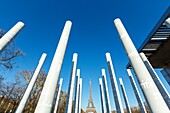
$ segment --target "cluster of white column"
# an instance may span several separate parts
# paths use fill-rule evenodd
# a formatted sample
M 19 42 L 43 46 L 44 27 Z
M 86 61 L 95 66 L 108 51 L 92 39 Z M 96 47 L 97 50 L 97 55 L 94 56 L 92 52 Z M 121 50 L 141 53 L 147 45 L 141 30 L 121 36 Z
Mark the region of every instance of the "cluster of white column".
M 160 91 L 156 84 L 158 84 L 155 82 L 159 82 L 160 86 L 161 84 L 161 83 L 152 69 L 152 73 L 154 73 L 155 74 L 151 74 L 151 67 L 146 59 L 143 61 L 136 49 L 127 32 L 122 23 L 120 19 L 116 19 L 115 18 L 114 23 L 118 32 L 123 45 L 129 59 L 133 69 L 135 73 L 140 85 L 146 99 L 150 107 L 152 112 L 155 113 L 161 113 L 162 111 L 165 113 L 169 113 L 169 109 L 165 99 L 167 99 L 168 102 L 167 95 L 166 98 L 161 95 L 161 92 L 162 92 L 165 94 L 166 91 L 162 85 L 161 87 L 163 88 L 160 90 L 164 90 L 164 91 Z M 147 64 L 145 63 L 143 62 L 147 62 Z M 153 80 L 154 78 L 155 80 L 155 81 Z
M 45 82 L 43 88 L 37 105 L 35 111 L 35 113 L 50 113 L 52 109 L 52 106 L 54 98 L 58 80 L 60 73 L 61 68 L 64 57 L 65 52 L 67 45 L 72 24 L 71 21 L 67 21 L 64 28 L 55 53 Z M 47 55 L 46 53 L 43 53 L 40 60 L 39 59 L 39 63 L 31 79 L 23 96 L 15 113 L 22 113 L 30 94 L 33 87 L 40 72 L 44 62 Z M 68 91 L 68 95 L 66 107 L 65 113 L 71 113 L 72 111 L 72 105 L 74 88 L 74 84 L 76 71 L 77 61 L 78 54 L 76 53 L 73 54 L 72 68 L 70 77 L 70 81 Z M 3 50 L 18 33 L 24 26 L 24 23 L 20 22 L 18 22 L 15 26 L 8 31 L 0 40 L 0 54 Z M 82 78 L 80 78 L 80 69 L 77 69 L 76 84 L 75 98 L 74 100 L 75 102 L 74 113 L 80 113 L 81 111 L 81 105 L 82 85 Z M 59 84 L 55 107 L 53 112 L 56 113 L 57 111 L 60 95 L 61 90 L 63 81 L 63 78 L 61 78 Z
M 162 113 L 162 109 L 164 113 L 169 113 L 170 105 L 170 97 L 166 89 L 156 73 L 148 60 L 144 54 L 145 53 L 138 53 L 135 47 L 122 23 L 120 19 L 114 19 L 114 23 L 118 32 L 123 45 L 137 78 L 141 88 L 144 96 L 150 108 L 151 112 L 156 113 Z M 64 28 L 59 42 L 51 64 L 42 92 L 35 110 L 35 113 L 50 113 L 52 109 L 52 105 L 55 94 L 56 89 L 58 80 L 64 57 L 65 52 L 67 45 L 72 24 L 70 21 L 67 21 Z M 74 113 L 81 113 L 81 106 L 82 84 L 82 78 L 80 78 L 80 69 L 77 69 L 77 63 L 78 53 L 73 54 L 72 66 L 69 85 L 68 90 L 68 95 L 66 105 L 65 113 L 71 113 L 72 111 L 73 94 L 75 88 L 74 106 L 74 110 L 73 108 Z M 108 66 L 113 95 L 117 113 L 124 113 L 122 102 L 114 70 L 110 53 L 106 53 L 106 59 Z M 33 75 L 23 96 L 15 113 L 22 113 L 27 101 L 33 87 L 40 72 L 46 57 L 46 53 L 43 53 L 40 60 L 38 65 Z M 111 113 L 110 96 L 109 98 L 108 86 L 106 77 L 106 73 L 105 69 L 102 69 L 102 78 L 99 78 L 99 84 L 101 97 L 102 107 L 102 113 Z M 8 31 L 0 40 L 0 54 L 2 51 L 16 35 L 24 26 L 24 23 L 18 22 L 15 26 Z M 143 113 L 147 113 L 139 92 L 131 72 L 130 69 L 127 69 L 127 72 L 140 108 Z M 126 92 L 123 82 L 122 78 L 119 78 L 120 84 L 128 113 L 131 113 L 131 111 Z M 61 77 L 59 84 L 58 94 L 57 95 L 55 107 L 53 112 L 56 113 L 58 106 L 63 80 Z M 165 20 L 168 24 L 169 19 Z
M 165 113 L 169 113 L 170 103 L 170 98 L 168 92 L 161 81 L 151 65 L 144 54 L 145 53 L 138 53 L 136 49 L 124 27 L 120 19 L 115 19 L 114 23 L 118 32 L 123 45 L 131 64 L 141 88 L 142 91 L 148 105 L 152 113 L 159 113 L 163 111 Z M 106 53 L 106 59 L 107 61 L 111 84 L 114 97 L 115 104 L 117 113 L 124 113 L 124 112 L 117 83 L 116 77 L 113 66 L 111 58 L 110 53 Z M 99 82 L 99 83 L 101 98 L 102 112 L 111 112 L 110 102 L 107 84 L 106 75 L 104 68 L 102 71 L 102 76 L 103 80 L 102 82 L 100 77 Z M 147 113 L 146 109 L 142 100 L 139 92 L 131 72 L 130 69 L 127 69 L 127 72 L 134 91 L 140 108 L 142 113 Z M 126 107 L 128 113 L 131 113 L 130 104 L 129 106 L 128 98 L 123 82 L 122 78 L 119 78 L 120 84 L 122 91 Z

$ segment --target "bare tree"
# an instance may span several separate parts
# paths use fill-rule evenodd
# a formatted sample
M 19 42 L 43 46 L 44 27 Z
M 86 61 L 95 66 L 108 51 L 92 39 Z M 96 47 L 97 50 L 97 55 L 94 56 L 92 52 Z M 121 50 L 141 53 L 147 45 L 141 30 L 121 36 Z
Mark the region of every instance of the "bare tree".
M 0 55 L 0 68 L 4 68 L 5 66 L 5 69 L 12 69 L 14 66 L 15 62 L 15 58 L 17 58 L 19 56 L 24 56 L 25 55 L 20 49 L 16 47 L 16 44 L 13 39 L 9 44 L 3 51 Z M 2 38 L 5 33 L 4 32 L 1 28 L 0 30 L 0 38 Z

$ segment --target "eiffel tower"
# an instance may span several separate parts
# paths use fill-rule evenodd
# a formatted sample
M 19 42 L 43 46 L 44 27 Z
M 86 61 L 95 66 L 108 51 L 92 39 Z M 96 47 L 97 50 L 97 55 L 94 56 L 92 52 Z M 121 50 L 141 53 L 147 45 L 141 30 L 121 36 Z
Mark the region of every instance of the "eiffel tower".
M 92 113 L 90 112 L 97 113 L 95 108 L 94 105 L 92 97 L 92 92 L 91 79 L 90 82 L 90 96 L 88 101 L 88 105 L 86 109 L 86 113 L 90 113 L 88 112 Z M 90 105 L 91 103 L 91 107 Z

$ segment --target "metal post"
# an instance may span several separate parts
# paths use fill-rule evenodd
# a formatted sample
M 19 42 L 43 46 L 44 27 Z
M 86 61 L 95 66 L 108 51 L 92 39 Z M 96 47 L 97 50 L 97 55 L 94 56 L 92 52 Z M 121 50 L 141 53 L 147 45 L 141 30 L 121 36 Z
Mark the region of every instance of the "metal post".
M 170 110 L 170 99 L 168 91 L 166 89 L 161 81 L 159 77 L 155 71 L 150 63 L 146 57 L 144 53 L 140 53 L 140 57 L 141 57 L 143 61 L 151 76 L 154 81 L 162 96 L 164 100 L 169 108 Z
M 146 97 L 148 101 L 152 111 L 154 112 L 152 113 L 161 113 L 163 109 L 164 113 L 169 113 L 169 109 L 159 91 L 151 77 L 148 71 L 139 55 L 134 45 L 131 40 L 120 19 L 115 19 L 114 22 L 115 25 L 119 34 L 127 54 L 133 68 L 135 73 L 136 73 L 137 77 L 142 88 L 144 93 L 145 93 Z
M 136 84 L 131 72 L 130 69 L 127 69 L 127 72 L 129 76 L 130 81 L 132 85 L 133 89 L 135 93 L 136 99 L 137 97 L 138 104 L 140 108 L 142 113 L 147 113 L 146 109 L 143 102 L 139 92 Z
M 82 78 L 80 78 L 79 87 L 80 88 L 79 93 L 79 105 L 78 109 L 79 107 L 78 113 L 81 113 L 81 104 L 82 98 L 81 100 L 82 96 Z
M 110 77 L 112 89 L 114 97 L 115 105 L 116 105 L 117 113 L 124 113 L 123 107 L 120 95 L 120 92 L 119 91 L 117 82 L 116 77 L 113 66 L 112 61 L 110 54 L 111 53 L 106 53 L 106 58 L 108 65 Z
M 102 109 L 102 113 L 107 113 L 106 110 L 106 108 L 104 96 L 104 91 L 103 87 L 102 78 L 99 78 L 99 85 L 100 89 L 101 103 Z
M 14 112 L 17 113 L 22 113 L 23 111 L 29 96 L 35 83 L 40 71 L 42 67 L 44 62 L 47 55 L 46 53 L 43 53 L 40 60 L 39 59 L 39 63 L 30 81 L 24 94 L 22 98 L 16 111 Z
M 1 36 L 0 43 L 0 55 L 3 50 L 10 42 L 19 32 L 24 26 L 24 23 L 22 22 L 18 22 L 15 26 L 10 29 L 2 38 Z
M 129 104 L 126 92 L 124 86 L 122 79 L 123 78 L 119 78 L 120 84 L 122 91 L 125 102 L 126 108 L 128 113 L 131 113 L 130 105 Z
M 74 101 L 74 113 L 78 113 L 78 109 L 79 103 L 78 105 L 79 98 L 78 100 L 79 94 L 79 85 L 80 73 L 80 69 L 77 69 L 76 83 L 76 88 L 75 93 L 76 91 Z
M 66 104 L 66 108 L 65 113 L 71 113 L 72 111 L 72 105 L 73 97 L 74 85 L 76 70 L 77 60 L 78 54 L 76 53 L 73 54 L 72 68 L 70 78 L 69 86 L 68 91 L 68 95 Z
M 100 70 L 102 71 L 103 87 L 104 87 L 105 101 L 106 99 L 105 103 L 106 101 L 106 109 L 107 113 L 111 113 L 111 110 L 110 99 L 109 95 L 107 82 L 105 69 Z
M 61 90 L 63 81 L 63 78 L 60 78 L 59 87 L 56 101 L 55 106 L 53 113 L 56 113 L 58 108 L 58 105 L 60 97 Z
M 50 113 L 51 111 L 53 101 L 57 84 L 58 79 L 62 65 L 63 60 L 67 44 L 72 23 L 70 22 L 72 21 L 67 21 L 66 23 L 63 31 L 57 48 L 52 62 L 50 68 L 44 85 L 43 88 L 42 92 L 35 110 L 35 113 Z

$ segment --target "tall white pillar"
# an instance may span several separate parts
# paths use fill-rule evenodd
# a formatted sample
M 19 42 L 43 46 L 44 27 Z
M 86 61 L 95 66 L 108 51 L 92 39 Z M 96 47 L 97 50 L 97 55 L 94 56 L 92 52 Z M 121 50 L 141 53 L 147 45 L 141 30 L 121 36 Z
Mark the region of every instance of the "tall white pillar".
M 55 107 L 53 113 L 56 113 L 58 108 L 58 104 L 59 102 L 61 90 L 63 81 L 63 78 L 60 78 L 59 87 L 56 100 Z
M 129 36 L 122 23 L 120 20 L 121 19 L 116 19 L 115 18 L 114 23 L 120 36 L 120 38 L 122 42 L 127 54 L 133 68 L 135 73 L 136 73 L 138 79 L 143 91 L 144 92 L 149 103 L 153 113 L 161 113 L 163 109 L 164 111 L 164 113 L 169 113 L 169 109 L 159 91 L 151 77 L 151 76 L 144 64 L 137 51 Z
M 106 99 L 105 103 L 106 101 L 106 109 L 107 113 L 111 113 L 111 109 L 110 100 L 108 89 L 108 85 L 107 82 L 105 69 L 100 70 L 102 71 L 103 87 L 104 87 L 105 101 Z
M 99 78 L 99 84 L 100 90 L 100 94 L 101 98 L 100 96 L 101 100 L 102 112 L 103 113 L 107 113 L 106 108 L 106 106 L 104 96 L 104 91 L 103 87 L 102 78 Z
M 76 53 L 73 54 L 72 68 L 70 78 L 69 86 L 68 91 L 68 95 L 66 104 L 66 108 L 65 113 L 71 113 L 72 111 L 72 106 L 73 98 L 74 84 L 76 71 L 77 61 L 78 54 Z
M 123 78 L 119 78 L 120 84 L 122 91 L 125 102 L 126 108 L 128 113 L 131 113 L 131 111 L 128 99 L 124 86 L 122 79 Z
M 2 37 L 1 36 L 0 43 L 0 55 L 3 50 L 10 42 L 19 32 L 24 26 L 24 23 L 23 22 L 19 22 L 14 26 Z
M 79 103 L 78 105 L 79 97 L 78 99 L 79 95 L 79 88 L 80 74 L 80 69 L 77 69 L 76 83 L 75 97 L 74 100 L 74 113 L 78 113 L 78 109 Z
M 140 108 L 142 113 L 147 113 L 146 109 L 143 102 L 139 92 L 136 84 L 131 72 L 130 69 L 127 69 L 127 72 L 131 83 L 134 91 L 135 93 L 136 99 L 137 97 L 138 104 Z
M 39 59 L 39 63 L 30 81 L 24 94 L 22 98 L 16 111 L 14 112 L 17 113 L 22 113 L 23 111 L 29 96 L 36 81 L 40 71 L 42 67 L 44 62 L 47 55 L 48 54 L 43 53 L 40 60 Z
M 80 88 L 79 93 L 79 106 L 78 109 L 79 107 L 78 113 L 81 113 L 81 108 L 82 96 L 82 78 L 80 78 L 79 87 Z
M 111 53 L 106 53 L 106 58 L 108 65 L 109 72 L 110 76 L 111 84 L 114 97 L 115 105 L 116 105 L 117 113 L 124 113 L 123 107 L 120 95 L 120 92 L 119 91 L 117 82 L 116 77 L 113 66 L 112 61 L 110 54 Z
M 161 81 L 159 77 L 155 71 L 150 63 L 146 57 L 144 53 L 140 53 L 140 57 L 141 57 L 143 61 L 151 76 L 154 81 L 162 96 L 164 100 L 169 108 L 170 110 L 170 97 L 168 92 L 165 87 Z
M 72 23 L 70 22 L 72 21 L 67 21 L 64 28 L 60 39 L 54 56 L 48 73 L 42 92 L 35 110 L 35 113 L 50 113 L 51 111 L 53 101 L 57 84 L 58 79 L 62 65 L 63 60 L 67 44 L 71 28 Z

